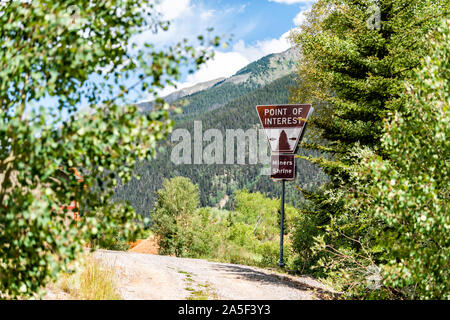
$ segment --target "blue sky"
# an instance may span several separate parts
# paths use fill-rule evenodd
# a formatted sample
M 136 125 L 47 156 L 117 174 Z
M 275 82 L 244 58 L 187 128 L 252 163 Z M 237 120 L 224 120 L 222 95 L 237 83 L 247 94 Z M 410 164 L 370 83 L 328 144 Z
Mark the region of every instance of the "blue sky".
M 178 89 L 190 86 L 200 82 L 211 80 L 220 77 L 228 77 L 249 63 L 271 53 L 282 52 L 290 47 L 287 37 L 290 31 L 302 22 L 304 12 L 309 9 L 314 1 L 296 0 L 258 0 L 254 1 L 238 0 L 163 0 L 158 8 L 164 18 L 171 21 L 171 26 L 167 32 L 159 33 L 155 35 L 149 32 L 138 35 L 136 41 L 148 41 L 160 46 L 170 45 L 185 38 L 193 38 L 200 34 L 205 34 L 208 27 L 214 27 L 214 34 L 222 34 L 233 35 L 232 42 L 227 49 L 221 48 L 217 49 L 215 59 L 190 76 L 186 74 L 178 84 Z M 164 95 L 176 90 L 169 87 L 160 93 Z M 137 100 L 146 100 L 145 97 Z
M 164 96 L 176 90 L 221 77 L 228 77 L 248 64 L 268 54 L 281 52 L 287 50 L 291 45 L 287 39 L 290 31 L 302 23 L 303 19 L 303 13 L 309 9 L 314 1 L 304 0 L 161 0 L 156 10 L 161 13 L 163 19 L 171 21 L 171 25 L 168 31 L 154 34 L 150 31 L 139 34 L 132 40 L 137 43 L 149 42 L 160 48 L 172 45 L 186 38 L 194 39 L 201 34 L 207 34 L 206 30 L 211 27 L 215 28 L 213 34 L 233 36 L 232 41 L 228 48 L 218 48 L 215 52 L 215 57 L 193 74 L 186 73 L 177 84 L 177 88 L 167 87 L 159 92 L 159 96 Z M 133 103 L 152 100 L 154 96 L 149 96 L 148 93 L 133 90 L 126 97 L 127 103 Z M 56 98 L 47 97 L 39 104 L 51 107 L 56 105 Z M 123 83 L 128 88 L 137 81 L 132 77 Z M 80 100 L 79 107 L 84 108 L 85 102 Z M 95 75 L 89 79 L 96 82 Z

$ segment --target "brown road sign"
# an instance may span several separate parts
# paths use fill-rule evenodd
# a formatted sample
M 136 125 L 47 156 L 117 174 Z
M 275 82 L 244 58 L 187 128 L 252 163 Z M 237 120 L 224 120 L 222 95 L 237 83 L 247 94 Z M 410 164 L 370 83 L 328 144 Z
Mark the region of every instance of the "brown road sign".
M 272 153 L 294 153 L 295 151 L 307 120 L 313 111 L 311 104 L 300 104 L 298 105 L 260 105 L 256 107 L 261 123 L 266 133 Z
M 271 156 L 271 178 L 275 180 L 295 180 L 295 161 L 294 154 L 279 154 Z

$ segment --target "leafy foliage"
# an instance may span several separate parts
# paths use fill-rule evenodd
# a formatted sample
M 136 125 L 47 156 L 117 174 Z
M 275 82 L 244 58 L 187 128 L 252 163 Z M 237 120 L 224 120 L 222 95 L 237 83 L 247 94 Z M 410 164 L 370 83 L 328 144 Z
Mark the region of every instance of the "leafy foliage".
M 450 222 L 449 213 L 449 168 L 450 144 L 448 139 L 450 124 L 449 110 L 450 100 L 449 89 L 450 69 L 450 52 L 449 48 L 450 34 L 450 21 L 444 18 L 439 28 L 431 37 L 432 54 L 424 59 L 422 68 L 417 71 L 415 77 L 407 86 L 405 111 L 394 113 L 385 123 L 385 133 L 381 140 L 384 151 L 389 155 L 389 160 L 369 154 L 362 162 L 361 175 L 365 183 L 360 193 L 369 195 L 364 200 L 355 199 L 355 203 L 384 222 L 386 226 L 379 235 L 379 241 L 384 248 L 389 248 L 389 258 L 383 266 L 385 285 L 401 292 L 404 297 L 416 299 L 450 299 L 449 277 L 450 239 L 449 234 Z
M 90 254 L 82 254 L 76 261 L 76 266 L 71 266 L 75 272 L 69 273 L 63 273 L 59 280 L 54 284 L 49 285 L 46 289 L 50 288 L 57 291 L 61 290 L 68 294 L 72 299 L 87 300 L 121 300 L 122 298 L 115 283 L 117 276 L 116 271 L 113 266 L 107 265 Z
M 187 178 L 177 177 L 170 180 L 165 180 L 163 188 L 158 191 L 158 200 L 152 215 L 154 220 L 153 229 L 159 240 L 160 253 L 197 258 L 205 258 L 225 262 L 274 267 L 279 257 L 279 238 L 280 200 L 267 198 L 262 193 L 250 193 L 246 190 L 237 190 L 234 199 L 235 210 L 231 211 L 221 210 L 214 208 L 195 208 L 198 203 L 194 201 L 198 196 L 198 187 L 193 185 Z M 286 236 L 287 240 L 285 245 L 286 261 L 290 264 L 290 245 L 289 236 L 295 220 L 300 218 L 293 206 L 287 205 L 285 210 L 286 216 Z M 164 205 L 169 198 L 175 203 L 183 204 L 180 212 L 179 205 Z M 182 210 L 183 216 L 179 214 Z
M 194 69 L 210 57 L 210 51 L 197 51 L 185 42 L 158 52 L 150 43 L 138 48 L 132 44 L 132 36 L 145 28 L 161 31 L 167 29 L 168 24 L 159 20 L 151 1 L 108 0 L 97 3 L 82 1 L 60 2 L 41 0 L 31 2 L 9 1 L 0 3 L 0 137 L 0 294 L 1 298 L 26 297 L 39 292 L 40 288 L 55 277 L 82 249 L 89 239 L 101 233 L 111 236 L 120 224 L 124 238 L 133 238 L 137 231 L 136 216 L 132 207 L 126 204 L 115 209 L 110 199 L 118 181 L 125 182 L 130 180 L 136 161 L 151 158 L 155 153 L 156 143 L 167 135 L 173 125 L 168 113 L 168 105 L 161 104 L 154 111 L 146 115 L 139 114 L 136 107 L 125 103 L 127 93 L 134 87 L 155 94 L 155 89 L 163 87 L 180 77 L 179 66 L 183 64 Z M 61 207 L 77 200 L 84 209 L 81 221 L 76 221 Z M 135 76 L 138 82 L 130 88 L 122 80 Z M 69 171 L 75 167 L 83 174 L 82 182 Z M 87 105 L 85 112 L 76 112 L 80 103 Z
M 165 179 L 163 183 L 163 188 L 157 192 L 157 201 L 152 216 L 153 226 L 153 230 L 158 239 L 159 249 L 160 253 L 169 255 L 174 254 L 177 256 L 184 256 L 187 249 L 186 242 L 187 235 L 185 234 L 187 230 L 187 225 L 190 217 L 198 207 L 199 203 L 199 193 L 198 186 L 195 186 L 188 178 L 180 177 L 176 177 L 169 180 Z
M 303 157 L 319 166 L 330 178 L 329 183 L 313 193 L 300 187 L 309 203 L 302 211 L 309 216 L 307 225 L 298 225 L 295 245 L 301 267 L 338 280 L 349 296 L 368 297 L 394 297 L 398 292 L 383 292 L 370 289 L 365 280 L 372 271 L 389 259 L 388 248 L 377 246 L 377 238 L 381 231 L 387 228 L 385 221 L 348 201 L 348 196 L 362 197 L 358 173 L 360 160 L 363 155 L 360 150 L 368 148 L 389 160 L 390 151 L 382 148 L 383 121 L 394 111 L 405 112 L 404 81 L 412 78 L 414 69 L 420 65 L 422 57 L 429 53 L 429 44 L 426 35 L 435 28 L 438 22 L 448 11 L 448 1 L 402 1 L 384 0 L 380 1 L 324 0 L 314 4 L 306 23 L 292 38 L 302 50 L 303 55 L 299 62 L 298 88 L 291 92 L 291 100 L 303 99 L 316 105 L 317 111 L 309 124 L 324 140 L 303 146 L 324 152 L 320 157 Z M 380 27 L 374 28 L 367 23 L 372 19 L 374 5 L 379 11 Z M 317 243 L 316 248 L 305 246 L 301 243 Z

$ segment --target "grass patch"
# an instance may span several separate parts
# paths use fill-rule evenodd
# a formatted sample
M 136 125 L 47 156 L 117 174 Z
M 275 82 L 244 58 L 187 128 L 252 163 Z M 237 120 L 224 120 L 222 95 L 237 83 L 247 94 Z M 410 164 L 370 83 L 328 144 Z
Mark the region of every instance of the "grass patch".
M 80 260 L 78 264 L 73 268 L 77 271 L 70 273 L 64 273 L 55 286 L 76 299 L 85 300 L 121 300 L 121 296 L 119 294 L 115 285 L 115 273 L 114 269 L 102 263 L 91 255 L 85 254 Z
M 210 300 L 212 299 L 217 300 L 218 298 L 216 293 L 214 292 L 209 283 L 205 283 L 207 284 L 198 284 L 198 288 L 197 290 L 189 287 L 185 289 L 191 292 L 191 295 L 186 299 L 189 300 Z
M 188 285 L 185 289 L 190 292 L 190 296 L 186 300 L 212 300 L 210 299 L 216 300 L 218 299 L 217 295 L 214 291 L 210 283 L 201 284 L 196 282 L 192 277 L 193 274 L 182 270 L 178 270 L 178 274 L 179 273 L 186 275 L 186 277 L 184 280 Z
M 190 276 L 192 275 L 188 272 L 181 270 L 179 270 L 178 273 L 185 274 Z

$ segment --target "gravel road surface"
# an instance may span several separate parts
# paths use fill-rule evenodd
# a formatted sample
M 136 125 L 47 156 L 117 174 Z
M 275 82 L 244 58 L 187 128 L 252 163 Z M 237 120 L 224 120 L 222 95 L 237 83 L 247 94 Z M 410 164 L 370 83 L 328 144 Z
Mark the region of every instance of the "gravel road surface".
M 296 277 L 258 268 L 241 265 L 211 262 L 205 260 L 116 251 L 99 250 L 94 253 L 95 257 L 116 270 L 118 289 L 123 298 L 135 300 L 146 299 L 171 300 L 198 299 L 241 300 L 299 300 L 320 299 L 323 292 L 327 292 L 327 288 L 317 281 L 309 277 Z

